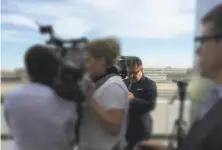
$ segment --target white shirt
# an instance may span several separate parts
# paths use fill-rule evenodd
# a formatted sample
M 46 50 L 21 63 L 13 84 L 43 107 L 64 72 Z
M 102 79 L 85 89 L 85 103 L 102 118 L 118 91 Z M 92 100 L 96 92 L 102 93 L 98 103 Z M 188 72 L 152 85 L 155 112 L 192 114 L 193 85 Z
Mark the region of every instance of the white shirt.
M 102 107 L 106 110 L 113 109 L 125 109 L 126 113 L 120 135 L 114 136 L 113 136 L 108 133 L 101 127 L 100 128 L 100 123 L 97 119 L 95 114 L 91 108 L 89 106 L 87 102 L 84 102 L 83 107 L 83 117 L 81 122 L 80 131 L 80 141 L 79 146 L 80 150 L 111 150 L 119 141 L 124 142 L 124 137 L 126 128 L 126 124 L 128 109 L 129 105 L 128 92 L 127 88 L 125 84 L 119 76 L 114 76 L 109 78 L 106 82 L 97 89 L 94 95 L 94 100 Z
M 14 149 L 17 150 L 72 150 L 71 142 L 75 139 L 74 133 L 75 123 L 77 118 L 76 111 L 76 104 L 73 102 L 65 100 L 60 98 L 48 87 L 41 84 L 34 83 L 30 83 L 10 91 L 4 95 L 4 113 L 6 121 L 9 127 L 14 138 Z

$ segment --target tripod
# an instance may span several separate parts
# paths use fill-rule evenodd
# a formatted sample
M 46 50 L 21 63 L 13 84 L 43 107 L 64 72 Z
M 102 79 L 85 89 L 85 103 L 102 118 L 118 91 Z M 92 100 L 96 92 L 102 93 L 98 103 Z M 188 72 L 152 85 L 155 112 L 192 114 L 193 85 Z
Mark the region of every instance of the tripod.
M 176 150 L 180 148 L 182 146 L 185 135 L 185 127 L 187 123 L 183 120 L 184 112 L 184 106 L 187 90 L 187 82 L 183 81 L 173 81 L 177 83 L 178 90 L 178 94 L 180 102 L 179 109 L 179 114 L 177 119 L 175 120 L 172 135 L 174 135 L 176 134 L 176 141 L 177 145 L 175 149 L 174 143 L 172 139 L 170 139 L 169 144 L 168 146 L 170 150 Z M 176 97 L 173 97 L 172 101 L 169 103 L 171 104 L 175 101 Z

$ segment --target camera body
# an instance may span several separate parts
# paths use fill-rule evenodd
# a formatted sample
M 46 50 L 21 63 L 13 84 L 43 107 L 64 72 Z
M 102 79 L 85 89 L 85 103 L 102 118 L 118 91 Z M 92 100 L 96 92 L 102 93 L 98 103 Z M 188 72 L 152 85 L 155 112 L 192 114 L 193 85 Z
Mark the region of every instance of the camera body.
M 53 88 L 56 93 L 61 97 L 67 100 L 70 100 L 75 102 L 80 103 L 84 100 L 84 94 L 83 94 L 81 86 L 83 78 L 85 72 L 83 69 L 70 66 L 66 64 L 66 65 L 61 66 L 59 71 L 58 72 L 57 77 L 56 77 L 52 88 Z
M 46 41 L 46 45 L 51 45 L 56 48 L 56 52 L 55 52 L 58 56 L 60 60 L 60 64 L 57 71 L 57 75 L 52 86 L 54 90 L 60 97 L 64 99 L 73 101 L 77 103 L 81 103 L 84 99 L 84 95 L 81 89 L 81 83 L 83 79 L 83 77 L 85 73 L 85 68 L 83 62 L 83 54 L 81 50 L 81 46 L 82 46 L 87 42 L 86 38 L 73 39 L 69 39 L 67 40 L 59 38 L 54 35 L 54 31 L 52 26 L 49 25 L 45 26 L 40 26 L 39 24 L 39 32 L 42 34 L 48 34 L 50 39 Z
M 128 71 L 127 66 L 127 57 L 125 56 L 121 56 L 119 60 L 117 65 L 118 65 L 119 74 L 122 78 L 123 79 L 127 78 L 127 69 Z

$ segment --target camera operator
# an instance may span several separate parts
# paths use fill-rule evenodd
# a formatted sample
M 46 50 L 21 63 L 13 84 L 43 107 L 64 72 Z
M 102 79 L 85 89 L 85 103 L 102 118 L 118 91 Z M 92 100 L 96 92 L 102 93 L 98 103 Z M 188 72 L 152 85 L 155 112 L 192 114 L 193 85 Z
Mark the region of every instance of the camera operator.
M 152 129 L 152 119 L 150 115 L 150 112 L 155 108 L 157 95 L 157 90 L 156 83 L 150 79 L 144 76 L 143 72 L 142 61 L 137 57 L 133 57 L 128 60 L 128 76 L 129 78 L 125 80 L 125 82 L 128 88 L 129 92 L 130 105 L 128 123 L 126 138 L 128 144 L 126 149 L 131 150 L 135 145 L 136 144 L 142 140 L 149 139 L 151 135 Z
M 118 58 L 120 54 L 120 44 L 116 39 L 112 38 L 106 38 L 102 39 L 97 39 L 90 42 L 86 45 L 85 50 L 85 61 L 87 66 L 88 72 L 92 80 L 91 81 L 87 80 L 85 82 L 85 88 L 86 100 L 83 104 L 83 114 L 80 127 L 80 133 L 79 150 L 117 150 L 121 149 L 124 139 L 125 129 L 128 110 L 128 106 L 129 102 L 128 97 L 128 91 L 122 79 L 118 74 L 118 71 L 115 66 Z M 96 88 L 99 82 L 106 78 L 113 73 L 114 75 L 109 77 L 103 84 Z
M 74 129 L 77 116 L 76 113 L 76 104 L 71 101 L 65 100 L 57 96 L 51 87 L 56 76 L 60 62 L 53 51 L 54 49 L 41 45 L 34 45 L 28 49 L 25 55 L 24 61 L 27 72 L 31 82 L 27 84 L 10 91 L 4 94 L 4 113 L 6 121 L 14 139 L 14 149 L 19 150 L 72 150 L 72 143 L 75 137 L 74 133 Z

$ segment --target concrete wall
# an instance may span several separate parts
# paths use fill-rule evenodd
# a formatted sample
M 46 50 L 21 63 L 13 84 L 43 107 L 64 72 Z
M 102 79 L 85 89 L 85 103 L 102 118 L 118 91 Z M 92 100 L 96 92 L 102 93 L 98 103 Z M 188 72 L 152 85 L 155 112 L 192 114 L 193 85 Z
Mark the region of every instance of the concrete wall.
M 174 83 L 157 83 L 158 92 L 159 91 L 168 91 L 173 93 L 176 92 L 177 88 L 177 85 Z M 21 85 L 25 83 L 20 82 L 19 84 L 19 82 L 15 83 L 11 82 L 12 83 L 1 83 L 1 93 L 7 92 L 9 89 L 12 89 Z
M 170 98 L 158 98 L 157 102 L 157 106 L 155 110 L 152 114 L 154 120 L 154 124 L 153 133 L 156 134 L 171 134 L 172 132 L 175 119 L 177 119 L 178 115 L 179 102 L 175 100 L 175 104 L 169 105 L 169 102 Z M 176 91 L 177 87 L 176 84 L 172 83 L 159 83 L 157 86 L 159 91 L 168 90 L 166 91 L 172 92 Z M 3 115 L 3 106 L 1 106 L 1 130 L 1 134 L 10 134 Z M 3 93 L 22 84 L 23 83 L 11 83 L 5 84 L 5 83 L 1 85 L 2 87 L 1 92 Z M 1 145 L 2 149 L 7 150 L 13 150 L 13 145 L 12 140 L 2 140 Z M 189 126 L 190 106 L 190 102 L 188 99 L 185 105 L 185 113 L 184 118 L 188 123 L 187 129 Z M 165 140 L 164 143 L 167 144 L 167 140 Z
M 178 117 L 178 113 L 179 103 L 178 101 L 175 101 L 175 103 L 171 105 L 168 104 L 169 101 L 166 99 L 158 99 L 158 102 L 156 110 L 152 113 L 152 114 L 154 121 L 154 134 L 170 134 L 172 131 L 175 119 Z M 190 105 L 190 101 L 188 100 L 185 104 L 185 113 L 184 118 L 188 123 L 187 128 L 189 127 Z M 8 129 L 3 116 L 3 111 L 1 114 L 1 133 L 9 133 L 8 130 Z
M 9 90 L 17 87 L 23 84 L 24 83 L 1 83 L 1 93 L 7 92 Z
M 163 134 L 168 134 L 171 132 L 174 121 L 177 117 L 178 115 L 178 111 L 179 105 L 178 101 L 175 101 L 175 103 L 171 105 L 168 104 L 170 100 L 170 98 L 158 98 L 157 103 L 158 103 L 157 106 L 156 110 L 152 113 L 154 120 L 154 133 Z M 177 88 L 175 84 L 173 83 L 161 83 L 163 84 L 158 84 L 158 89 L 161 90 L 166 90 L 174 92 L 176 89 Z M 5 84 L 5 83 L 0 86 L 2 87 L 1 92 L 3 93 L 10 89 L 14 88 L 20 85 L 22 85 L 22 83 L 11 83 Z M 4 120 L 3 113 L 1 113 L 2 117 L 1 118 L 1 133 L 8 133 L 8 130 Z M 190 104 L 190 103 L 189 99 L 186 103 L 185 108 L 185 120 L 189 121 Z

